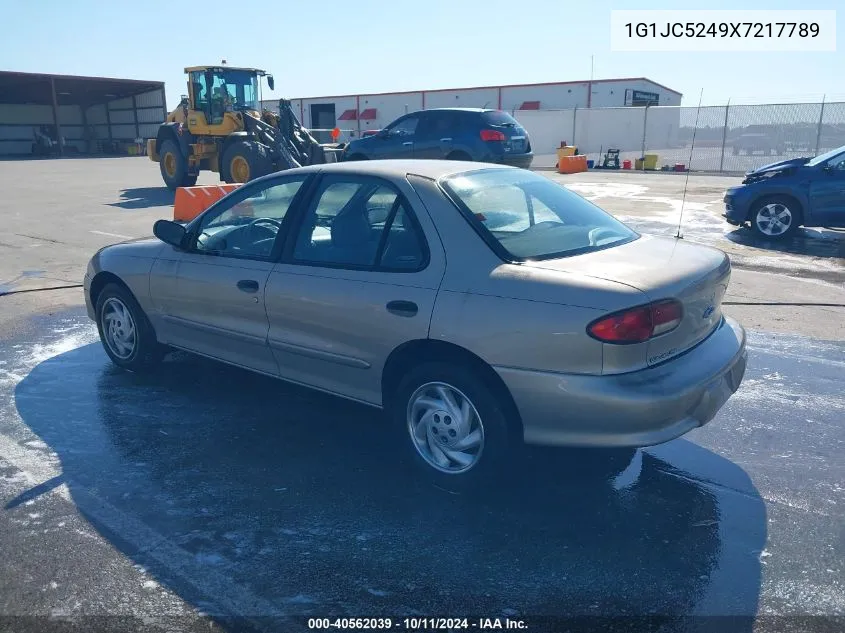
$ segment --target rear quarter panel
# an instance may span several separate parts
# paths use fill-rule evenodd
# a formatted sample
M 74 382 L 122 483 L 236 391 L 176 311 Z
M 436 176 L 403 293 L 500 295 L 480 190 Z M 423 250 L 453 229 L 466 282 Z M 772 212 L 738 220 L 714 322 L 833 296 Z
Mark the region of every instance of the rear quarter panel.
M 426 207 L 438 231 L 446 253 L 447 265 L 432 317 L 429 337 L 453 343 L 471 351 L 491 365 L 555 372 L 601 374 L 603 365 L 603 344 L 587 335 L 586 328 L 591 321 L 609 312 L 644 302 L 644 294 L 639 290 L 616 282 L 504 263 L 496 256 L 454 206 L 443 195 L 432 180 L 409 176 L 410 180 Z M 637 353 L 644 358 L 645 352 L 641 348 Z

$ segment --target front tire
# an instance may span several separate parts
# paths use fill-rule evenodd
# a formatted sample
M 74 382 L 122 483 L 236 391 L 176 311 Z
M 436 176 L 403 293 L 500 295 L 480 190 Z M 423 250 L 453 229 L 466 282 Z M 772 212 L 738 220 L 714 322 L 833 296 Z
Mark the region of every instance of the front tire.
M 126 370 L 140 372 L 155 366 L 164 357 L 165 349 L 157 340 L 153 329 L 143 310 L 129 291 L 121 285 L 110 283 L 104 287 L 97 298 L 96 307 L 96 321 L 101 342 L 108 356 L 114 364 Z
M 252 141 L 235 141 L 224 152 L 222 158 L 221 174 L 227 183 L 244 183 L 273 172 L 273 165 L 264 146 Z
M 391 421 L 401 438 L 407 460 L 421 476 L 445 490 L 467 490 L 500 478 L 508 472 L 522 443 L 506 417 L 506 407 L 485 382 L 472 372 L 472 368 L 432 361 L 411 369 L 402 379 L 389 406 Z
M 757 236 L 769 240 L 778 240 L 785 239 L 793 235 L 798 228 L 802 221 L 802 213 L 800 207 L 796 201 L 782 196 L 773 196 L 761 199 L 753 208 L 750 215 L 751 226 Z
M 193 186 L 196 182 L 197 178 L 197 174 L 189 174 L 186 157 L 183 156 L 178 144 L 173 139 L 168 139 L 161 143 L 159 154 L 160 156 L 160 169 L 163 180 L 169 189 L 175 191 L 178 187 Z

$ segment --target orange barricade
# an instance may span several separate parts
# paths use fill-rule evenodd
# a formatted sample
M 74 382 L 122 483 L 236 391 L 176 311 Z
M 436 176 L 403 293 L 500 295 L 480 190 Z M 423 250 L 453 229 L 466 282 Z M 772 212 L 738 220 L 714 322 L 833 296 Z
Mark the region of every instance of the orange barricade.
M 558 163 L 558 172 L 562 174 L 570 174 L 588 171 L 587 163 L 587 159 L 586 155 L 574 155 L 572 156 L 560 156 Z
M 175 195 L 173 220 L 179 222 L 187 222 L 195 218 L 215 202 L 241 185 L 237 184 L 225 184 L 184 187 L 177 188 Z

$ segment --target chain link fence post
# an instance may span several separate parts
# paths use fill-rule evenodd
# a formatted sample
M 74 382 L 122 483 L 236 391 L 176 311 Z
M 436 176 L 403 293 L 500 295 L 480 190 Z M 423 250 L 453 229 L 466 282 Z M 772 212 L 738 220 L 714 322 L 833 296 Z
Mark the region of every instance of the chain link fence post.
M 823 99 L 822 99 L 819 119 L 818 124 L 816 141 L 815 148 L 815 155 L 819 154 L 822 131 L 824 115 L 826 95 L 823 95 Z
M 723 129 L 719 170 L 721 174 L 724 170 L 724 163 L 728 126 L 728 119 L 730 104 L 730 100 L 729 100 L 725 107 L 724 125 Z
M 578 109 L 577 106 L 573 109 L 572 126 L 572 136 L 571 134 L 572 141 L 572 145 L 577 148 L 577 142 L 575 137 L 576 135 L 576 127 L 577 113 Z
M 641 170 L 645 172 L 645 156 L 646 148 L 647 126 L 649 107 L 647 104 L 644 109 L 643 122 L 643 128 L 641 148 L 640 158 Z

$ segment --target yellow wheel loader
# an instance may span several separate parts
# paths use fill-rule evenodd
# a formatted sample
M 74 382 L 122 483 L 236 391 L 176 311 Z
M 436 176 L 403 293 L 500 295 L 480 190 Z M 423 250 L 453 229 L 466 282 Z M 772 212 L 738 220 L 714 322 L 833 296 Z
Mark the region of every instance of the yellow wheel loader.
M 249 68 L 238 68 L 222 65 L 185 68 L 188 79 L 188 94 L 159 128 L 156 138 L 147 140 L 147 153 L 151 160 L 159 164 L 163 180 L 170 189 L 194 185 L 201 170 L 218 172 L 222 181 L 230 183 L 243 183 L 273 172 L 300 166 L 327 162 L 327 153 L 341 150 L 343 145 L 321 145 L 298 120 L 286 99 L 279 100 L 279 114 L 260 108 L 260 79 L 265 76 L 270 90 L 274 88 L 273 77 L 264 70 Z

